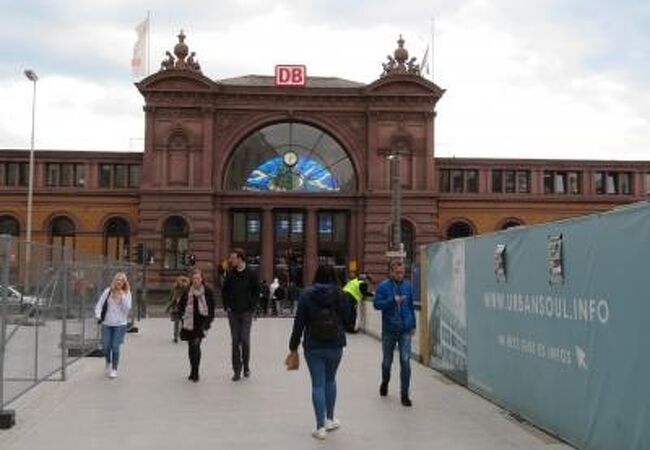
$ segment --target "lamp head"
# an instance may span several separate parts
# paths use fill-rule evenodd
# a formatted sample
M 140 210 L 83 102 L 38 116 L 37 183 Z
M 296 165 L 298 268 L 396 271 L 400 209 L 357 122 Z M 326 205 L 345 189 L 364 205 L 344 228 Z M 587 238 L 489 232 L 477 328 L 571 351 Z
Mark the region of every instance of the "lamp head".
M 38 77 L 34 71 L 30 69 L 28 69 L 24 71 L 25 76 L 31 81 L 36 82 L 38 79 Z

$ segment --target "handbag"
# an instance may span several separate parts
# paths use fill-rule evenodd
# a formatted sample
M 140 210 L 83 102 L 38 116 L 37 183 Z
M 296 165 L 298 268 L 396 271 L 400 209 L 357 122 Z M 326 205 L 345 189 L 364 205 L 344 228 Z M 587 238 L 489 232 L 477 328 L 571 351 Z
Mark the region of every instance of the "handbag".
M 291 351 L 287 356 L 285 360 L 285 363 L 287 370 L 298 370 L 300 361 L 299 355 L 297 351 Z

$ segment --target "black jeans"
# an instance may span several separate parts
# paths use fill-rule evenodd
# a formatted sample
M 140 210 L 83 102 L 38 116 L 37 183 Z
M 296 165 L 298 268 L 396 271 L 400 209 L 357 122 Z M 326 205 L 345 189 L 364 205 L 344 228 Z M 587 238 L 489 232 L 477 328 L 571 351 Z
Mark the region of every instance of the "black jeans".
M 191 368 L 190 377 L 198 378 L 199 373 L 199 369 L 201 357 L 201 346 L 202 338 L 196 337 L 192 337 L 188 342 L 188 354 Z
M 249 371 L 250 349 L 250 335 L 253 315 L 252 312 L 239 312 L 229 311 L 228 316 L 231 334 L 232 344 L 232 367 L 235 374 L 240 374 L 243 366 L 244 371 Z

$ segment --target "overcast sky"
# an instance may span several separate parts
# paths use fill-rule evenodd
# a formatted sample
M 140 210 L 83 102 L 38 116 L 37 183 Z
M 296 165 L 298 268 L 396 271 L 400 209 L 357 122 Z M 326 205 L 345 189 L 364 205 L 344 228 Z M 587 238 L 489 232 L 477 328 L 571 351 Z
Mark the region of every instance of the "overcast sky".
M 205 76 L 217 79 L 249 74 L 272 75 L 275 63 L 305 63 L 311 75 L 334 76 L 366 83 L 376 80 L 386 55 L 395 49 L 398 35 L 403 33 L 409 53 L 421 59 L 430 37 L 430 17 L 435 17 L 433 80 L 447 91 L 437 106 L 436 156 L 484 157 L 619 159 L 650 159 L 650 0 L 293 0 L 146 1 L 132 0 L 96 0 L 83 2 L 68 0 L 0 0 L 2 56 L 0 66 L 0 148 L 29 148 L 32 85 L 22 74 L 27 67 L 38 73 L 37 98 L 36 149 L 141 150 L 144 127 L 141 97 L 133 85 L 130 67 L 136 25 L 151 10 L 151 68 L 157 70 L 166 50 L 173 49 L 179 29 L 183 28 L 191 51 L 196 51 Z

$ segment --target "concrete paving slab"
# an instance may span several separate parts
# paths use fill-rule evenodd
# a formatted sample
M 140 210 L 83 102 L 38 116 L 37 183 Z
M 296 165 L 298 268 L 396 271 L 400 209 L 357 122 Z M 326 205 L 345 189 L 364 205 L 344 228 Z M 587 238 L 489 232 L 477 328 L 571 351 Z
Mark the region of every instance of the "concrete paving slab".
M 171 322 L 165 319 L 149 319 L 140 323 L 140 333 L 127 335 L 118 379 L 108 380 L 103 373 L 104 361 L 98 358 L 90 358 L 73 365 L 67 383 L 49 382 L 35 389 L 11 405 L 17 412 L 17 424 L 13 429 L 0 431 L 0 448 L 4 450 L 113 450 L 154 450 L 199 448 L 272 450 L 277 449 L 445 449 L 551 450 L 572 448 L 508 420 L 503 410 L 459 386 L 445 382 L 437 373 L 413 363 L 413 408 L 402 408 L 397 393 L 398 365 L 394 365 L 394 378 L 388 398 L 378 397 L 380 344 L 366 335 L 351 335 L 338 376 L 337 416 L 342 421 L 342 428 L 329 434 L 326 441 L 316 441 L 310 435 L 314 423 L 308 374 L 301 354 L 301 370 L 288 373 L 282 365 L 287 352 L 291 319 L 260 319 L 253 323 L 252 377 L 236 383 L 231 381 L 229 338 L 226 319 L 220 318 L 204 343 L 201 382 L 189 383 L 186 343 L 171 343 Z

